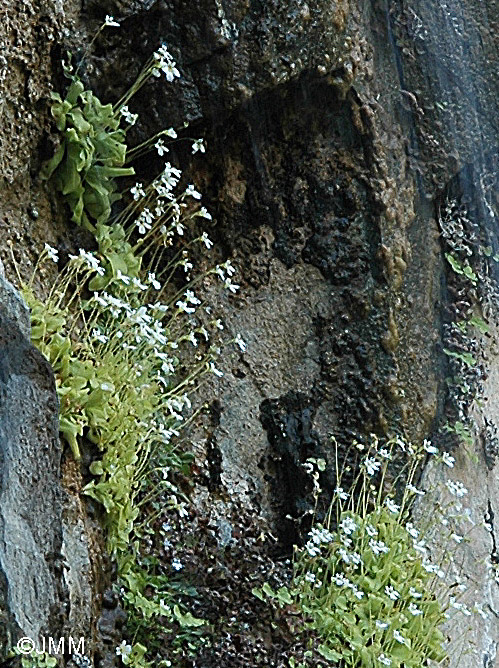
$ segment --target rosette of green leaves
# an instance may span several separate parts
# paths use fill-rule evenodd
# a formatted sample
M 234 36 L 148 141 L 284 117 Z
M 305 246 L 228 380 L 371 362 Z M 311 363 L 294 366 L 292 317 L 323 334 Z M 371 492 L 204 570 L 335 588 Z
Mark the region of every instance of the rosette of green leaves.
M 44 303 L 35 297 L 30 289 L 25 288 L 22 293 L 31 311 L 31 337 L 34 344 L 51 364 L 55 375 L 56 389 L 59 400 L 59 429 L 70 446 L 75 460 L 81 458 L 78 440 L 83 434 L 85 428 L 87 438 L 98 442 L 99 432 L 112 416 L 114 388 L 112 369 L 93 360 L 84 358 L 90 356 L 90 349 L 84 349 L 84 340 L 75 346 L 68 334 L 70 317 L 66 309 L 60 308 L 51 303 Z
M 411 537 L 397 516 L 382 507 L 363 517 L 352 512 L 344 512 L 339 521 L 349 517 L 355 521 L 357 529 L 349 538 L 353 541 L 347 548 L 339 533 L 334 534 L 331 542 L 321 545 L 319 554 L 312 558 L 305 549 L 298 552 L 293 588 L 282 587 L 276 592 L 267 584 L 261 589 L 252 591 L 258 598 L 269 597 L 281 608 L 290 605 L 302 615 L 304 628 L 313 631 L 313 636 L 322 640 L 315 649 L 333 665 L 354 668 L 376 668 L 383 664 L 378 660 L 381 655 L 390 661 L 391 668 L 420 668 L 430 661 L 441 662 L 446 656 L 443 647 L 444 637 L 439 627 L 444 620 L 444 611 L 431 586 L 434 576 L 424 569 L 421 556 L 414 548 Z M 366 527 L 377 532 L 374 540 L 383 542 L 388 550 L 377 554 L 372 549 Z M 345 551 L 347 555 L 355 552 L 362 560 L 361 564 L 345 563 Z M 385 587 L 390 587 L 398 593 L 394 601 L 386 592 Z M 338 585 L 335 581 L 335 576 L 345 577 L 349 584 Z M 395 638 L 399 633 L 404 642 Z
M 105 289 L 111 281 L 119 276 L 120 271 L 122 275 L 132 278 L 138 278 L 141 265 L 141 258 L 135 256 L 131 245 L 126 239 L 126 234 L 122 225 L 116 224 L 111 226 L 101 223 L 97 223 L 95 233 L 103 266 L 106 274 L 94 276 L 89 283 L 89 290 L 93 292 Z
M 72 221 L 96 233 L 96 223 L 105 223 L 109 218 L 112 206 L 121 196 L 116 190 L 116 178 L 135 174 L 133 168 L 124 166 L 126 155 L 125 130 L 120 127 L 120 114 L 115 112 L 111 104 L 102 104 L 95 94 L 86 89 L 77 76 L 66 73 L 72 80 L 64 100 L 58 93 L 52 93 L 51 113 L 62 136 L 62 142 L 51 159 L 42 167 L 42 178 L 47 179 L 53 177 L 57 188 L 64 196 L 72 212 Z
M 439 627 L 444 620 L 444 612 L 431 586 L 435 576 L 424 569 L 421 555 L 413 548 L 413 540 L 397 516 L 385 508 L 380 508 L 364 517 L 351 512 L 343 513 L 340 520 L 348 516 L 354 520 L 358 528 L 350 537 L 353 543 L 347 549 L 338 532 L 330 544 L 322 546 L 321 555 L 312 558 L 305 552 L 301 552 L 298 569 L 316 573 L 318 585 L 301 578 L 297 593 L 301 609 L 308 620 L 307 625 L 318 633 L 324 640 L 319 651 L 324 657 L 334 661 L 345 660 L 348 666 L 368 668 L 379 665 L 379 655 L 390 658 L 392 667 L 417 668 L 426 665 L 428 660 L 441 661 L 446 657 L 442 645 L 444 637 Z M 377 554 L 372 549 L 366 527 L 373 528 L 378 532 L 374 540 L 383 542 L 388 551 Z M 356 552 L 362 558 L 362 565 L 347 564 L 340 551 L 345 550 L 349 553 Z M 354 586 L 338 586 L 333 579 L 339 573 Z M 387 594 L 385 587 L 392 587 L 399 597 L 394 600 Z M 395 638 L 395 630 L 405 639 L 403 643 Z M 413 614 L 408 606 L 418 610 L 421 614 Z M 413 597 L 411 591 L 420 594 L 420 598 Z M 355 591 L 362 593 L 362 597 L 355 596 Z

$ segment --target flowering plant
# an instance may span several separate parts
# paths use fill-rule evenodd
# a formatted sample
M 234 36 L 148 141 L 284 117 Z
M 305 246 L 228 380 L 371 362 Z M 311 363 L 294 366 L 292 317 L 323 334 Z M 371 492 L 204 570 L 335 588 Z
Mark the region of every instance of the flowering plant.
M 366 452 L 358 464 L 358 472 L 347 489 L 342 481 L 351 471 L 345 455 L 342 467 L 336 450 L 337 483 L 329 509 L 322 523 L 316 522 L 310 531 L 305 546 L 295 549 L 292 585 L 274 591 L 268 584 L 252 591 L 260 600 L 268 597 L 283 610 L 289 609 L 302 620 L 296 629 L 299 635 L 315 639 L 305 656 L 316 664 L 321 660 L 342 668 L 373 668 L 377 666 L 392 666 L 396 668 L 421 668 L 446 659 L 443 627 L 451 612 L 468 616 L 473 613 L 466 604 L 458 601 L 453 588 L 463 593 L 467 588 L 457 574 L 453 584 L 445 582 L 450 566 L 455 570 L 456 562 L 451 550 L 439 552 L 436 561 L 431 561 L 432 544 L 429 538 L 436 522 L 445 527 L 445 534 L 438 530 L 439 538 L 458 545 L 468 539 L 455 531 L 453 524 L 463 519 L 461 500 L 468 492 L 461 482 L 449 479 L 441 487 L 454 498 L 443 507 L 437 501 L 429 520 L 419 517 L 417 529 L 411 516 L 417 500 L 427 493 L 413 484 L 425 458 L 431 457 L 448 468 L 453 468 L 455 460 L 449 453 L 442 453 L 427 440 L 418 448 L 395 437 L 382 446 L 374 435 L 368 447 L 355 442 L 351 448 Z M 303 465 L 313 478 L 315 499 L 319 497 L 319 474 L 325 467 L 321 460 L 309 460 Z M 399 472 L 388 485 L 393 469 Z M 476 603 L 475 612 L 486 615 Z
M 52 114 L 62 135 L 61 147 L 45 166 L 44 177 L 53 177 L 71 210 L 73 221 L 93 232 L 98 245 L 95 253 L 81 248 L 77 254 L 61 259 L 57 249 L 45 244 L 28 285 L 18 273 L 25 298 L 31 310 L 32 340 L 53 366 L 60 403 L 60 431 L 69 444 L 75 459 L 80 462 L 82 447 L 93 457 L 87 471 L 92 477 L 82 491 L 103 506 L 108 551 L 116 563 L 123 602 L 128 612 L 133 646 L 123 642 L 118 653 L 123 663 L 136 667 L 149 665 L 146 657 L 150 635 L 168 623 L 189 637 L 205 623 L 191 614 L 173 591 L 169 576 L 156 573 L 154 558 L 141 558 L 140 543 L 151 532 L 159 509 L 186 516 L 188 499 L 175 484 L 175 473 L 188 473 L 191 456 L 180 449 L 176 440 L 183 426 L 196 416 L 190 397 L 204 374 L 224 375 L 215 364 L 221 349 L 220 331 L 225 328 L 195 291 L 197 285 L 217 282 L 232 294 L 240 288 L 233 280 L 235 269 L 229 261 L 195 273 L 189 250 L 195 245 L 208 250 L 214 245 L 206 232 L 191 224 L 194 219 L 212 220 L 207 208 L 198 206 L 201 195 L 191 183 L 178 192 L 182 172 L 168 161 L 161 172 L 147 183 L 136 183 L 124 194 L 124 202 L 119 211 L 111 207 L 119 198 L 116 178 L 135 174 L 125 163 L 154 149 L 160 158 L 170 150 L 164 141 L 178 136 L 171 127 L 128 151 L 125 131 L 138 120 L 126 103 L 151 78 L 163 74 L 169 83 L 181 75 L 164 44 L 148 61 L 132 87 L 115 105 L 103 105 L 91 91 L 85 91 L 76 71 L 65 70 L 72 81 L 65 99 L 53 94 Z M 34 281 L 39 265 L 48 259 L 62 268 L 43 300 L 35 294 Z M 191 152 L 206 152 L 202 139 L 195 139 Z M 101 29 L 120 25 L 109 15 Z M 243 352 L 246 344 L 238 334 L 233 340 Z M 182 564 L 174 559 L 172 570 L 181 570 Z

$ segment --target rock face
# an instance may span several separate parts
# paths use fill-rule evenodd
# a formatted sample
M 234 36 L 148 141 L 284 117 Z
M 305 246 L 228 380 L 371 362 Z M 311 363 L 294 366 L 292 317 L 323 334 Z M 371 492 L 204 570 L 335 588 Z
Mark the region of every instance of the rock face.
M 41 633 L 56 637 L 57 632 L 61 633 L 64 609 L 64 597 L 62 591 L 62 565 L 60 552 L 62 539 L 60 466 L 61 450 L 59 443 L 57 414 L 58 404 L 52 371 L 44 358 L 32 345 L 29 339 L 29 315 L 20 298 L 4 279 L 0 277 L 0 620 L 0 656 L 13 647 L 19 635 L 28 636 L 37 641 Z
M 185 79 L 174 88 L 151 88 L 137 104 L 151 130 L 189 118 L 189 136 L 207 136 L 208 159 L 191 163 L 192 178 L 205 194 L 219 225 L 212 231 L 223 254 L 234 256 L 240 268 L 241 295 L 218 305 L 232 334 L 240 331 L 250 346 L 246 356 L 225 358 L 225 377 L 213 389 L 212 420 L 195 434 L 214 494 L 227 494 L 235 504 L 253 502 L 273 519 L 282 544 L 296 540 L 295 519 L 304 509 L 307 485 L 301 466 L 308 456 L 332 458 L 329 438 L 333 433 L 342 447 L 371 431 L 383 436 L 398 432 L 413 440 L 434 436 L 443 447 L 457 448 L 440 427 L 471 414 L 474 395 L 489 396 L 490 409 L 475 417 L 473 458 L 466 457 L 461 444 L 455 473 L 469 486 L 473 521 L 477 524 L 497 513 L 496 467 L 485 465 L 482 443 L 485 417 L 494 424 L 493 391 L 480 388 L 486 374 L 492 338 L 471 343 L 481 361 L 466 399 L 445 380 L 453 372 L 442 349 L 448 347 L 452 323 L 485 310 L 494 321 L 492 268 L 479 265 L 484 287 L 469 291 L 447 269 L 442 253 L 459 247 L 462 236 L 474 237 L 473 257 L 482 258 L 481 246 L 497 247 L 497 102 L 498 6 L 494 0 L 481 3 L 420 0 L 409 7 L 400 1 L 278 2 L 159 2 L 141 7 L 137 3 L 109 2 L 104 9 L 124 17 L 121 34 L 109 36 L 95 59 L 95 83 L 104 96 L 137 69 L 137 55 L 165 41 L 177 60 Z M 471 579 L 474 561 L 482 562 L 474 598 L 490 608 L 488 622 L 473 626 L 472 639 L 477 651 L 461 659 L 466 667 L 497 666 L 497 587 L 490 564 L 497 563 L 497 527 L 477 529 L 476 541 L 469 547 L 466 569 Z M 441 241 L 441 209 L 450 202 L 465 211 L 469 224 L 450 222 Z M 456 626 L 448 631 L 455 642 L 464 629 Z
M 249 345 L 247 356 L 224 356 L 224 378 L 203 391 L 213 410 L 192 435 L 206 470 L 208 504 L 256 506 L 274 523 L 282 545 L 290 545 L 300 533 L 295 520 L 303 512 L 307 488 L 301 464 L 310 456 L 331 457 L 330 435 L 345 449 L 355 436 L 400 434 L 418 441 L 429 435 L 456 449 L 439 431 L 445 422 L 475 417 L 472 452 L 479 464 L 458 449 L 456 471 L 469 489 L 474 523 L 490 518 L 466 557 L 470 578 L 482 557 L 497 565 L 499 503 L 496 459 L 488 455 L 498 423 L 495 270 L 484 263 L 483 247 L 497 253 L 498 43 L 498 0 L 415 0 L 409 5 L 399 0 L 232 0 L 86 0 L 81 12 L 70 3 L 23 3 L 30 20 L 14 5 L 5 5 L 1 31 L 14 31 L 27 24 L 19 42 L 4 40 L 14 67 L 7 68 L 5 117 L 15 130 L 1 138 L 0 157 L 7 180 L 0 189 L 1 231 L 16 238 L 29 259 L 42 241 L 64 245 L 68 234 L 58 215 L 54 224 L 47 197 L 36 179 L 36 168 L 49 151 L 42 142 L 48 118 L 39 103 L 49 89 L 51 44 L 69 27 L 68 40 L 77 57 L 106 13 L 121 20 L 121 30 L 103 32 L 96 43 L 84 76 L 104 101 L 118 99 L 153 50 L 165 41 L 184 77 L 173 86 L 154 81 L 130 106 L 141 114 L 143 138 L 166 126 L 192 124 L 180 137 L 207 137 L 208 154 L 201 161 L 190 157 L 189 142 L 173 145 L 171 159 L 185 165 L 218 223 L 210 233 L 220 258 L 233 257 L 239 268 L 240 295 L 214 305 L 232 333 L 240 332 Z M 41 533 L 52 525 L 52 546 L 60 539 L 49 509 L 55 509 L 56 450 L 33 447 L 25 455 L 15 429 L 1 440 L 0 490 L 22 496 L 0 498 L 0 521 L 13 522 L 11 511 L 33 507 L 30 486 L 37 486 L 41 470 L 53 477 L 35 511 L 50 513 L 29 526 L 22 544 L 39 546 Z M 32 570 L 32 556 L 13 575 L 12 555 L 0 552 L 0 592 L 9 587 L 9 629 L 41 630 L 59 594 L 50 566 Z M 6 398 L 13 420 L 20 405 L 34 418 L 35 401 L 44 406 L 36 438 L 47 438 L 55 415 L 42 365 L 24 338 L 22 321 L 2 328 L 2 344 L 14 357 L 27 349 L 19 374 L 8 377 L 25 404 Z M 490 335 L 470 342 L 480 362 L 466 398 L 446 383 L 452 371 L 444 351 L 453 335 L 452 322 L 482 311 L 493 324 Z M 461 659 L 466 668 L 499 667 L 497 585 L 485 564 L 477 576 L 477 595 L 490 610 L 490 621 L 473 631 L 477 652 Z M 457 282 L 442 256 L 452 248 L 462 252 L 462 237 L 470 237 L 484 287 L 470 290 Z M 20 573 L 36 574 L 45 597 L 44 613 L 26 608 L 13 592 Z M 87 529 L 76 501 L 68 507 L 65 533 L 70 542 Z M 73 571 L 90 572 L 88 549 L 71 550 Z M 464 215 L 450 221 L 441 239 L 442 209 L 451 201 Z M 72 592 L 75 605 L 91 592 L 85 575 Z M 485 410 L 477 411 L 471 400 L 481 394 Z M 12 487 L 10 475 L 27 475 Z M 23 468 L 11 468 L 23 457 Z M 462 629 L 449 630 L 455 638 Z

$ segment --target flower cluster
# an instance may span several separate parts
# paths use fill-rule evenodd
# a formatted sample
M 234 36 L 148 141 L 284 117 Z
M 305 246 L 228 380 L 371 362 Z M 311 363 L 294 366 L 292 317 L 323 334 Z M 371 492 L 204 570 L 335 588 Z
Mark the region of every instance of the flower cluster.
M 459 500 L 467 492 L 462 482 L 448 480 L 442 488 L 458 499 L 446 504 L 445 508 L 430 508 L 430 522 L 410 518 L 416 504 L 419 508 L 421 497 L 432 490 L 418 488 L 414 483 L 421 462 L 429 456 L 442 467 L 453 467 L 455 459 L 447 453 L 440 454 L 438 448 L 427 440 L 418 447 L 396 437 L 381 445 L 374 436 L 369 444 L 354 443 L 353 448 L 364 453 L 357 475 L 346 492 L 342 478 L 347 464 L 338 475 L 332 503 L 326 515 L 328 522 L 312 526 L 305 546 L 295 551 L 295 570 L 292 588 L 274 592 L 268 586 L 262 591 L 281 606 L 293 603 L 293 609 L 302 611 L 305 632 L 320 640 L 317 650 L 322 657 L 336 665 L 384 665 L 396 668 L 418 668 L 432 661 L 440 662 L 445 658 L 443 626 L 452 614 L 485 614 L 476 604 L 473 608 L 458 599 L 466 590 L 466 585 L 457 574 L 449 575 L 449 568 L 456 569 L 457 563 L 452 551 L 467 537 L 451 527 L 454 523 L 468 517 Z M 383 491 L 383 484 L 389 467 L 395 460 L 398 464 L 404 492 L 400 491 L 396 498 Z M 441 538 L 440 520 L 446 529 L 446 539 L 452 547 L 444 555 L 434 546 L 430 528 L 434 526 Z
M 157 506 L 183 519 L 189 514 L 187 499 L 175 484 L 175 474 L 186 470 L 190 457 L 176 443 L 182 428 L 196 412 L 190 400 L 203 374 L 224 375 L 215 363 L 221 352 L 224 325 L 203 302 L 200 286 L 216 285 L 234 295 L 240 288 L 234 280 L 235 268 L 229 260 L 206 270 L 197 269 L 189 251 L 196 243 L 205 253 L 215 245 L 201 225 L 213 219 L 206 207 L 198 205 L 202 197 L 193 182 L 181 189 L 182 171 L 167 161 L 156 178 L 133 183 L 118 214 L 111 207 L 119 197 L 114 177 L 134 174 L 133 168 L 122 165 L 154 148 L 160 158 L 169 153 L 168 142 L 178 139 L 175 129 L 169 128 L 129 151 L 125 142 L 126 130 L 120 124 L 134 125 L 139 117 L 130 111 L 128 101 L 151 78 L 164 74 L 169 83 L 180 77 L 176 63 L 164 44 L 152 57 L 128 92 L 114 105 L 103 105 L 72 75 L 71 100 L 92 100 L 87 132 L 99 127 L 105 140 L 116 151 L 116 164 L 107 163 L 97 147 L 90 156 L 73 197 L 67 200 L 74 213 L 73 220 L 94 232 L 98 250 L 94 253 L 82 248 L 64 265 L 45 302 L 35 298 L 31 282 L 23 291 L 32 311 L 32 338 L 54 367 L 61 409 L 60 430 L 79 460 L 82 437 L 94 443 L 100 455 L 89 465 L 93 477 L 83 492 L 100 503 L 104 510 L 109 552 L 116 562 L 125 604 L 137 627 L 162 625 L 165 619 L 186 629 L 204 624 L 172 599 L 168 578 L 155 579 L 147 570 L 152 562 L 140 559 L 140 545 L 147 541 Z M 115 651 L 125 665 L 143 667 L 147 650 L 138 637 L 133 645 L 123 641 Z M 75 125 L 80 109 L 56 95 L 54 106 L 56 120 L 65 117 L 69 105 Z M 61 191 L 65 192 L 63 154 L 59 152 L 48 165 L 47 176 L 61 172 Z M 60 263 L 58 250 L 46 244 L 39 260 Z M 171 560 L 171 576 L 181 575 L 185 564 L 175 555 Z M 242 354 L 248 346 L 239 333 L 232 339 Z M 192 153 L 205 153 L 203 140 L 194 140 Z M 103 27 L 119 27 L 119 23 L 107 15 Z M 72 150 L 63 144 L 69 160 L 73 158 Z M 149 592 L 151 577 L 155 581 L 153 597 Z M 93 189 L 87 198 L 86 178 Z M 105 188 L 97 181 L 105 173 Z M 77 141 L 88 147 L 83 134 Z

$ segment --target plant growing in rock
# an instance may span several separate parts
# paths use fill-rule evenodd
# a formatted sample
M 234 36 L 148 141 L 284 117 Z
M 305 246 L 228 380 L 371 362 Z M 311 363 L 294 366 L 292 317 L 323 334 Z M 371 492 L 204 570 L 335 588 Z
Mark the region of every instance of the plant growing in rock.
M 259 598 L 269 597 L 275 605 L 295 611 L 301 617 L 300 634 L 312 633 L 322 639 L 317 647 L 309 649 L 309 660 L 313 659 L 315 651 L 332 665 L 351 668 L 382 666 L 417 668 L 446 659 L 442 627 L 453 609 L 467 615 L 472 613 L 464 603 L 459 603 L 446 580 L 446 569 L 455 562 L 451 552 L 441 555 L 437 564 L 430 561 L 430 547 L 424 538 L 431 533 L 431 527 L 440 516 L 450 543 L 459 543 L 467 539 L 452 530 L 449 518 L 463 517 L 459 499 L 467 493 L 462 483 L 447 480 L 446 488 L 458 498 L 444 508 L 436 508 L 429 522 L 421 521 L 418 529 L 411 521 L 411 505 L 426 492 L 415 487 L 413 483 L 424 456 L 438 456 L 438 450 L 426 441 L 419 449 L 396 438 L 382 447 L 374 437 L 360 465 L 359 473 L 348 491 L 341 487 L 342 474 L 348 472 L 345 467 L 337 479 L 337 487 L 328 513 L 323 523 L 315 523 L 305 546 L 295 550 L 295 566 L 292 586 L 273 591 L 268 585 L 254 592 Z M 391 462 L 407 457 L 397 476 L 406 485 L 396 502 L 392 495 L 382 492 Z M 455 460 L 445 452 L 439 460 L 451 468 Z
M 16 647 L 10 654 L 11 657 L 20 657 L 20 663 L 23 668 L 55 668 L 57 665 L 57 660 L 55 656 L 51 656 L 48 652 L 40 652 L 35 650 L 28 654 L 23 653 Z
M 115 105 L 103 105 L 91 91 L 85 91 L 76 73 L 66 72 L 72 81 L 65 99 L 54 94 L 52 112 L 61 135 L 61 146 L 45 167 L 45 177 L 51 177 L 72 210 L 72 220 L 93 232 L 99 248 L 95 254 L 84 249 L 69 258 L 44 299 L 36 296 L 33 287 L 38 264 L 29 284 L 23 284 L 23 293 L 31 311 L 33 341 L 53 366 L 60 403 L 60 429 L 78 461 L 83 447 L 95 449 L 99 454 L 90 465 L 91 480 L 82 491 L 103 505 L 109 552 L 116 562 L 125 605 L 139 623 L 129 650 L 126 641 L 121 656 L 124 664 L 147 666 L 144 623 L 150 628 L 166 619 L 184 629 L 195 629 L 203 624 L 177 601 L 167 577 L 156 577 L 151 565 L 138 558 L 138 544 L 152 529 L 151 505 L 159 501 L 172 512 L 185 513 L 186 499 L 173 482 L 173 473 L 187 469 L 189 458 L 174 442 L 183 426 L 194 416 L 190 396 L 205 373 L 221 375 L 215 363 L 220 351 L 219 333 L 224 327 L 194 291 L 200 282 L 221 281 L 222 288 L 234 293 L 239 287 L 231 280 L 235 270 L 229 261 L 193 275 L 190 251 L 195 245 L 209 249 L 213 244 L 206 233 L 193 230 L 193 219 L 211 220 L 209 212 L 196 204 L 202 197 L 192 184 L 177 193 L 182 172 L 167 161 L 163 170 L 148 183 L 132 185 L 120 211 L 114 213 L 113 206 L 120 198 L 116 179 L 134 174 L 132 167 L 124 167 L 126 159 L 155 149 L 160 157 L 168 150 L 161 136 L 173 138 L 177 135 L 171 127 L 128 152 L 122 120 L 130 126 L 138 119 L 125 107 L 131 96 L 151 78 L 163 73 L 170 82 L 180 74 L 164 45 L 151 58 L 131 88 Z M 46 244 L 38 263 L 48 260 L 60 264 L 58 251 Z M 195 140 L 192 151 L 205 151 L 201 140 Z M 235 337 L 239 347 L 244 348 L 241 337 Z M 105 25 L 116 24 L 109 16 Z

